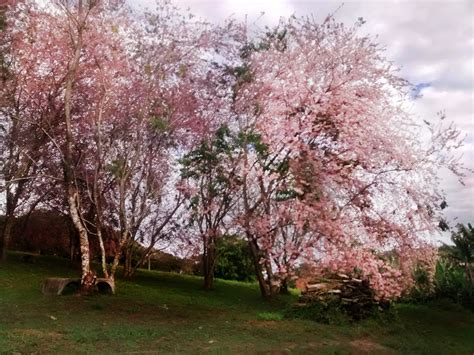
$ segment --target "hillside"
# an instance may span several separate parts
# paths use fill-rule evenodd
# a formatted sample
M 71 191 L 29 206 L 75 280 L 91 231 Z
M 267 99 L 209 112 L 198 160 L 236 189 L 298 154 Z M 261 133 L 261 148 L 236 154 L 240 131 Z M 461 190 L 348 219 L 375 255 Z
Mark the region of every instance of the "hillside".
M 80 297 L 72 295 L 53 297 L 41 295 L 39 286 L 43 278 L 51 276 L 77 276 L 79 271 L 70 267 L 67 261 L 48 257 L 38 258 L 34 264 L 22 263 L 19 255 L 11 255 L 7 264 L 0 266 L 0 353 L 118 353 L 254 353 L 284 354 L 289 353 L 431 353 L 473 354 L 474 348 L 474 314 L 448 304 L 432 306 L 396 305 L 396 316 L 389 319 L 367 320 L 357 324 L 323 325 L 309 320 L 284 319 L 284 309 L 296 299 L 296 295 L 286 296 L 271 304 L 262 302 L 257 285 L 217 280 L 215 292 L 201 291 L 201 278 L 158 272 L 141 272 L 131 281 L 118 280 L 118 295 Z

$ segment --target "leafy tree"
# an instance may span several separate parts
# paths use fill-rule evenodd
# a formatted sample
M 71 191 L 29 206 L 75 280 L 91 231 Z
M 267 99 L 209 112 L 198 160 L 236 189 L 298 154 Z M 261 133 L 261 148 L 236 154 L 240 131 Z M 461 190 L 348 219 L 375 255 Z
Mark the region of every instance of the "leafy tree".
M 202 265 L 204 276 L 204 289 L 212 289 L 216 260 L 218 256 L 217 244 L 219 239 L 223 234 L 225 220 L 236 201 L 235 190 L 240 181 L 236 178 L 236 166 L 233 162 L 234 140 L 228 127 L 223 125 L 216 132 L 210 141 L 204 141 L 195 149 L 181 158 L 181 176 L 187 183 L 190 217 L 190 225 L 197 228 L 202 244 Z
M 457 224 L 457 230 L 452 232 L 451 239 L 454 245 L 443 245 L 440 249 L 442 254 L 446 256 L 452 262 L 458 266 L 463 268 L 470 283 L 474 285 L 474 228 L 469 222 L 467 225 L 461 224 Z

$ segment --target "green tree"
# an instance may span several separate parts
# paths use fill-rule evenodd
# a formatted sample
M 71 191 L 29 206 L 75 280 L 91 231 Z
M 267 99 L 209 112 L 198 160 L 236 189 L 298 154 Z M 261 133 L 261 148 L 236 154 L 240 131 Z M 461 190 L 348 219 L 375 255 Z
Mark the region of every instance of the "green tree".
M 236 201 L 235 189 L 239 182 L 236 176 L 236 166 L 233 162 L 233 154 L 235 139 L 226 125 L 222 125 L 211 139 L 202 141 L 200 145 L 181 159 L 181 176 L 186 182 L 192 192 L 189 197 L 190 227 L 196 228 L 202 243 L 203 252 L 202 259 L 202 266 L 204 277 L 204 289 L 213 289 L 214 272 L 217 255 L 216 245 L 218 240 L 222 235 L 222 229 L 224 221 Z
M 457 230 L 452 233 L 451 239 L 454 245 L 445 245 L 441 248 L 440 252 L 448 258 L 454 263 L 463 268 L 471 285 L 473 285 L 474 281 L 474 228 L 469 222 L 467 225 L 461 224 L 457 224 Z

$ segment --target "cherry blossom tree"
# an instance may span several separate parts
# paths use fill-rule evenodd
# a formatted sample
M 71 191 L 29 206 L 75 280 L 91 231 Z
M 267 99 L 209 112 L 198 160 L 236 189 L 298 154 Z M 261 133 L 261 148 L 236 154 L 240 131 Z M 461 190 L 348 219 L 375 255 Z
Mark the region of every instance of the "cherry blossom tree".
M 90 268 L 89 238 L 93 236 L 98 238 L 102 254 L 102 269 L 105 277 L 113 277 L 122 252 L 125 252 L 125 274 L 129 275 L 144 261 L 144 254 L 132 268 L 131 252 L 136 241 L 149 241 L 145 254 L 150 253 L 155 245 L 166 233 L 166 227 L 172 225 L 172 218 L 182 201 L 179 190 L 167 192 L 172 156 L 182 144 L 189 145 L 212 127 L 211 116 L 222 110 L 220 103 L 228 97 L 219 84 L 215 86 L 213 79 L 221 76 L 222 67 L 211 60 L 216 57 L 222 57 L 236 46 L 231 39 L 231 24 L 219 29 L 181 14 L 168 2 L 159 2 L 157 10 L 138 19 L 119 1 L 58 1 L 41 8 L 32 2 L 11 14 L 13 43 L 12 56 L 18 63 L 16 74 L 23 80 L 18 88 L 29 95 L 23 102 L 30 110 L 33 101 L 47 114 L 46 126 L 39 126 L 39 118 L 30 116 L 30 120 L 49 140 L 47 160 L 52 176 L 61 166 L 69 214 L 79 236 L 82 262 L 82 283 L 85 290 L 92 287 L 94 275 Z M 103 230 L 111 227 L 119 230 L 119 244 L 110 270 L 106 267 Z M 176 197 L 172 204 L 166 194 Z
M 306 207 L 292 214 L 293 223 L 303 226 L 308 220 L 305 210 L 309 209 L 314 222 L 310 223 L 314 240 L 303 250 L 307 257 L 322 268 L 352 272 L 357 268 L 368 278 L 380 297 L 395 297 L 410 284 L 415 257 L 432 260 L 431 248 L 426 247 L 426 237 L 437 230 L 443 198 L 436 173 L 439 168 L 446 167 L 461 178 L 462 172 L 451 152 L 460 145 L 458 130 L 450 126 L 431 132 L 430 140 L 425 143 L 417 139 L 425 126 L 407 113 L 404 106 L 408 84 L 397 76 L 395 68 L 383 57 L 381 48 L 367 37 L 361 37 L 356 33 L 360 23 L 348 29 L 329 16 L 321 25 L 308 18 L 299 19 L 293 18 L 283 25 L 279 36 L 267 37 L 265 46 L 255 46 L 246 62 L 252 78 L 240 92 L 241 111 L 248 117 L 255 116 L 255 129 L 262 134 L 262 141 L 273 154 L 280 152 L 289 162 L 289 175 L 285 182 L 295 196 Z M 271 230 L 270 219 L 256 216 L 258 223 L 246 223 L 253 225 L 260 244 L 265 244 Z M 382 257 L 389 249 L 397 254 L 396 261 Z M 287 209 L 276 208 L 277 219 L 284 218 Z M 248 102 L 253 102 L 253 113 L 245 110 Z M 272 178 L 256 170 L 255 176 L 264 176 L 267 182 Z M 249 218 L 249 210 L 244 210 L 243 218 Z
M 2 163 L 1 174 L 4 185 L 5 197 L 5 220 L 0 242 L 1 259 L 5 260 L 15 216 L 18 212 L 29 213 L 47 194 L 48 188 L 38 192 L 34 189 L 35 182 L 40 179 L 51 182 L 51 178 L 44 169 L 44 154 L 47 150 L 48 138 L 44 131 L 49 125 L 50 115 L 43 99 L 49 94 L 51 98 L 59 95 L 57 88 L 51 87 L 50 78 L 32 77 L 39 70 L 40 62 L 30 63 L 26 60 L 32 55 L 31 48 L 24 48 L 20 56 L 15 55 L 20 46 L 20 36 L 23 24 L 21 20 L 14 22 L 8 20 L 27 10 L 35 11 L 34 4 L 18 2 L 15 7 L 13 1 L 9 8 L 5 8 L 5 21 L 4 26 L 9 26 L 2 32 L 1 41 L 1 76 L 2 84 L 0 92 L 0 124 L 2 135 L 2 143 L 0 147 L 0 155 Z
M 130 89 L 134 91 L 135 102 L 126 105 L 133 108 L 118 130 L 119 135 L 103 135 L 113 138 L 113 155 L 109 160 L 117 176 L 111 180 L 116 182 L 115 196 L 109 196 L 110 201 L 117 200 L 115 214 L 120 226 L 122 247 L 125 251 L 125 275 L 130 276 L 136 268 L 142 264 L 159 241 L 171 237 L 177 228 L 175 218 L 183 201 L 182 185 L 172 183 L 173 165 L 181 152 L 199 142 L 204 135 L 212 134 L 220 119 L 215 116 L 223 116 L 229 96 L 226 92 L 224 67 L 214 60 L 224 61 L 235 51 L 234 34 L 235 30 L 231 22 L 222 27 L 212 26 L 179 11 L 168 2 L 160 2 L 155 12 L 147 13 L 135 29 L 129 49 L 131 53 L 132 71 L 126 79 L 134 78 L 135 86 L 124 91 L 125 95 L 119 102 L 125 102 L 130 99 Z M 131 252 L 135 242 L 148 244 L 135 264 L 131 268 Z M 118 258 L 116 254 L 113 269 L 117 266 Z M 115 210 L 109 206 L 109 212 Z
M 119 99 L 125 86 L 115 95 L 108 95 L 115 88 L 110 84 L 112 78 L 118 79 L 127 72 L 125 43 L 119 29 L 125 21 L 124 12 L 119 3 L 93 1 L 72 3 L 65 1 L 59 1 L 42 8 L 32 2 L 26 3 L 11 14 L 11 56 L 16 64 L 12 71 L 17 79 L 16 90 L 24 95 L 17 100 L 31 111 L 36 106 L 42 115 L 29 115 L 28 120 L 48 138 L 49 149 L 42 159 L 47 160 L 52 172 L 57 173 L 61 169 L 69 215 L 79 236 L 81 253 L 82 287 L 86 292 L 93 286 L 94 277 L 90 267 L 89 228 L 86 211 L 91 211 L 93 204 L 88 199 L 88 174 L 90 170 L 97 172 L 107 165 L 92 159 L 103 153 L 92 143 L 100 139 L 101 119 L 112 125 L 112 119 L 126 119 L 125 115 L 118 117 L 116 113 L 123 113 L 124 105 L 114 105 L 113 100 Z M 97 184 L 90 191 L 97 192 Z

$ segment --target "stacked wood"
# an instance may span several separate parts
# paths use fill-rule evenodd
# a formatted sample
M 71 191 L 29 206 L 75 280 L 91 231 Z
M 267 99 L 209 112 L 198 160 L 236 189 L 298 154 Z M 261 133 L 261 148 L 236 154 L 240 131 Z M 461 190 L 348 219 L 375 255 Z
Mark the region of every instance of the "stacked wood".
M 324 303 L 322 304 L 335 303 L 340 304 L 343 308 L 351 314 L 357 317 L 361 312 L 378 307 L 385 308 L 386 305 L 381 303 L 375 299 L 373 290 L 370 287 L 368 280 L 363 280 L 343 274 L 335 274 L 324 278 L 314 279 L 306 279 L 301 290 L 301 295 L 299 299 L 298 306 L 303 307 L 316 303 Z

